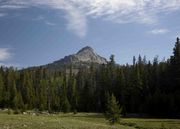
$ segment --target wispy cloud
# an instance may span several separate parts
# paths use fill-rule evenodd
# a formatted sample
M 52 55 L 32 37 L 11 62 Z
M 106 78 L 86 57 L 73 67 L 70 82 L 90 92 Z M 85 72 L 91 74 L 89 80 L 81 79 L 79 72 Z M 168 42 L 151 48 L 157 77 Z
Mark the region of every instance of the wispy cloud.
M 44 21 L 45 24 L 49 26 L 55 26 L 56 24 L 52 22 L 48 21 L 46 17 L 42 15 L 40 15 L 34 18 L 32 18 L 32 21 Z
M 87 26 L 86 17 L 83 13 L 83 10 L 82 12 L 74 7 L 72 6 L 68 6 L 70 7 L 66 8 L 67 12 L 67 14 L 65 18 L 66 18 L 68 22 L 67 25 L 67 29 L 75 33 L 81 38 L 85 37 L 86 36 Z
M 66 14 L 65 18 L 67 19 L 67 29 L 73 32 L 79 36 L 79 37 L 83 37 L 86 36 L 87 30 L 87 17 L 94 18 L 99 18 L 113 22 L 121 24 L 125 23 L 129 23 L 150 24 L 157 23 L 159 20 L 159 14 L 161 13 L 165 14 L 167 13 L 171 13 L 177 10 L 179 10 L 180 12 L 180 0 L 6 0 L 0 7 L 15 9 L 21 8 L 25 8 L 34 6 L 39 7 L 47 7 L 53 9 L 59 10 L 63 10 Z M 159 33 L 163 33 L 165 32 L 159 31 Z
M 10 50 L 12 49 L 6 48 L 0 48 L 0 66 L 2 66 L 11 67 L 11 66 L 19 68 L 21 66 L 19 64 L 10 62 L 13 55 Z
M 16 8 L 17 9 L 19 7 L 24 8 L 22 7 L 26 8 L 35 6 L 36 7 L 47 7 L 53 9 L 59 10 L 63 10 L 66 14 L 65 18 L 66 18 L 68 22 L 67 23 L 67 29 L 71 31 L 77 35 L 82 38 L 83 37 L 86 35 L 87 25 L 86 20 L 86 16 L 80 8 L 75 5 L 76 3 L 71 0 L 27 0 L 7 0 L 2 6 L 1 4 L 0 6 L 7 7 L 10 9 Z M 40 20 L 42 20 L 41 18 Z
M 45 24 L 51 26 L 55 26 L 57 24 L 47 21 L 45 21 Z
M 169 30 L 167 29 L 153 29 L 155 30 L 148 31 L 148 33 L 156 35 L 161 34 L 165 34 L 169 32 Z
M 6 13 L 0 13 L 0 17 L 3 17 L 7 15 Z
M 133 22 L 146 24 L 150 24 L 158 22 L 158 14 L 162 12 L 163 13 L 169 13 L 175 10 L 180 10 L 180 1 L 178 0 L 85 0 L 87 1 L 81 0 L 73 0 L 76 4 L 77 2 L 79 7 L 84 9 L 87 15 L 89 15 L 96 18 L 96 17 L 100 17 L 106 20 L 109 20 L 113 22 L 122 23 L 128 23 Z
M 6 4 L 8 5 L 4 4 L 6 5 L 2 5 L 1 4 L 0 9 L 19 9 L 28 8 L 24 5 L 10 5 Z
M 0 48 L 0 62 L 6 61 L 11 58 L 12 54 L 10 52 L 8 48 Z

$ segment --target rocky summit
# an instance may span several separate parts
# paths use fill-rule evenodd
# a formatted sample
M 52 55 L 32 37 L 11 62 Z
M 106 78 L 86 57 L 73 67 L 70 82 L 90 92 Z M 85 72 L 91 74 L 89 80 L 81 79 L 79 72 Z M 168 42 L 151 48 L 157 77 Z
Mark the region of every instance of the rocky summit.
M 50 64 L 46 65 L 47 68 L 54 69 L 59 69 L 63 67 L 69 67 L 70 65 L 77 68 L 84 67 L 88 67 L 92 64 L 97 64 L 95 65 L 102 64 L 107 64 L 107 60 L 103 57 L 100 56 L 93 50 L 94 49 L 88 46 L 85 47 L 80 50 L 75 54 L 74 54 L 67 56 L 66 56 L 62 59 L 56 61 Z

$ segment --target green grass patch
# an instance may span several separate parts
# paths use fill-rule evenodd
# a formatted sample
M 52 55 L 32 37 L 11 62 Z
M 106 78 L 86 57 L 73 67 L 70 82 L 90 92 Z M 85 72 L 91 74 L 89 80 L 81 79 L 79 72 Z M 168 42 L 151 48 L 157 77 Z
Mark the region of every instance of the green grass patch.
M 148 119 L 128 118 L 122 118 L 120 122 L 120 123 L 114 125 L 110 125 L 108 121 L 106 120 L 102 114 L 92 113 L 81 113 L 75 114 L 71 113 L 63 114 L 65 113 L 51 114 L 42 114 L 38 113 L 22 114 L 15 114 L 2 111 L 0 111 L 0 129 L 180 129 L 180 120 L 172 119 Z

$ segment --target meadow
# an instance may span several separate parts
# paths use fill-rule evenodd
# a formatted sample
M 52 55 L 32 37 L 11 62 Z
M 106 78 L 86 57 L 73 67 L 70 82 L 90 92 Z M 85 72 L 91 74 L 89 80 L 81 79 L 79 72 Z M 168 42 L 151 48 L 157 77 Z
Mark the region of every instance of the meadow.
M 64 113 L 53 114 L 43 113 L 45 114 L 39 113 L 33 113 L 27 114 L 29 113 L 21 114 L 14 114 L 0 111 L 0 129 L 180 129 L 180 120 L 176 119 L 153 119 L 133 118 L 121 118 L 120 122 L 114 125 L 110 125 L 108 121 L 104 119 L 103 115 L 102 114 L 90 113 L 79 113 L 75 114 L 71 113 L 64 114 Z

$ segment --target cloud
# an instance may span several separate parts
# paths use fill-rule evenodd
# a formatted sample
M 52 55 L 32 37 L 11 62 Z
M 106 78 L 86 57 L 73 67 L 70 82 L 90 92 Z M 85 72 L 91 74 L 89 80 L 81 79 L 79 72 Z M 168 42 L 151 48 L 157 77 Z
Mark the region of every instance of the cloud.
M 82 9 L 85 10 L 86 14 L 95 18 L 100 17 L 106 20 L 109 20 L 113 22 L 120 23 L 129 23 L 133 22 L 146 24 L 150 24 L 158 22 L 158 14 L 161 13 L 169 13 L 176 10 L 180 10 L 180 1 L 178 0 L 85 0 L 72 0 L 76 3 L 77 3 L 80 8 L 84 8 Z
M 47 21 L 45 21 L 45 24 L 51 26 L 55 26 L 57 24 Z
M 11 67 L 11 66 L 19 68 L 21 66 L 19 65 L 20 64 L 14 63 L 9 62 L 13 54 L 11 53 L 9 48 L 0 48 L 0 66 L 2 66 Z
M 2 5 L 1 7 L 0 5 L 0 9 L 19 9 L 28 8 L 26 6 L 22 5 L 23 6 L 19 5 Z
M 161 34 L 165 34 L 169 32 L 169 30 L 167 29 L 155 29 L 148 32 L 148 33 L 156 35 Z
M 151 24 L 158 23 L 160 14 L 164 14 L 171 13 L 175 11 L 180 11 L 180 0 L 5 0 L 7 1 L 0 5 L 1 6 L 0 8 L 9 8 L 14 9 L 31 7 L 33 6 L 43 8 L 47 7 L 53 9 L 64 11 L 66 15 L 65 17 L 67 21 L 67 29 L 78 35 L 79 37 L 83 37 L 86 36 L 87 30 L 87 17 L 90 18 L 100 18 L 104 20 L 107 20 L 112 22 L 121 24 L 128 23 L 149 24 Z M 164 33 L 160 31 L 159 33 Z
M 16 4 L 17 5 L 23 6 L 24 5 L 25 7 L 29 6 L 29 7 L 33 6 L 38 7 L 48 7 L 52 9 L 61 10 L 63 10 L 64 11 L 66 15 L 65 17 L 68 22 L 67 23 L 67 29 L 71 31 L 81 38 L 85 36 L 86 34 L 86 25 L 87 27 L 86 20 L 86 16 L 76 7 L 75 6 L 70 0 L 28 0 L 30 1 L 24 0 L 17 0 L 15 1 L 10 1 L 11 6 L 12 5 Z M 51 24 L 46 23 L 49 25 Z
M 10 53 L 8 48 L 0 48 L 0 62 L 3 62 L 8 60 L 9 59 L 10 59 L 12 54 Z
M 65 18 L 68 20 L 67 27 L 67 29 L 71 31 L 76 33 L 80 38 L 82 38 L 86 36 L 87 27 L 86 16 L 81 11 L 77 9 L 72 6 L 68 6 L 70 7 L 66 8 L 67 12 L 67 14 Z
M 0 17 L 3 17 L 7 15 L 6 13 L 0 13 Z
M 71 31 L 81 38 L 85 36 L 86 35 L 87 25 L 86 20 L 86 16 L 83 12 L 83 11 L 78 8 L 73 1 L 69 0 L 27 0 L 5 0 L 8 2 L 4 2 L 3 5 L 0 5 L 0 8 L 6 7 L 7 8 L 8 6 L 8 9 L 12 9 L 16 8 L 17 9 L 18 7 L 22 9 L 23 8 L 34 7 L 38 7 L 42 8 L 47 7 L 51 9 L 62 10 L 64 11 L 66 16 L 65 17 L 68 22 L 67 23 L 67 29 Z M 50 25 L 49 23 L 46 24 Z M 40 20 L 42 20 L 41 18 Z

